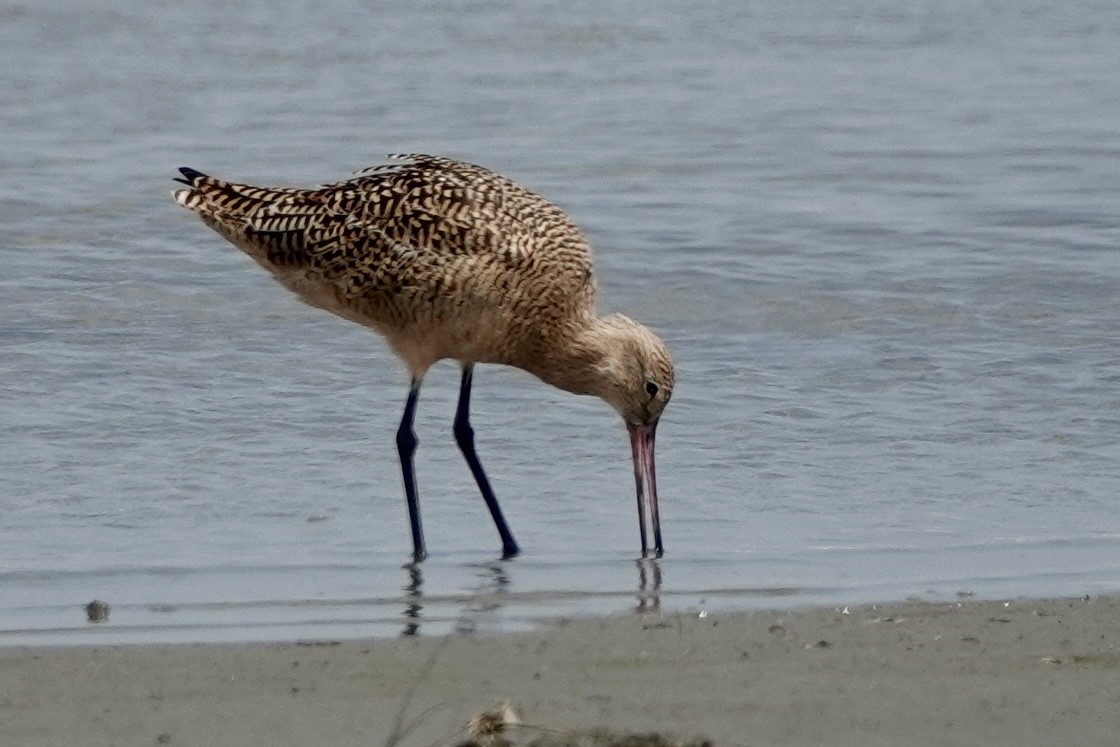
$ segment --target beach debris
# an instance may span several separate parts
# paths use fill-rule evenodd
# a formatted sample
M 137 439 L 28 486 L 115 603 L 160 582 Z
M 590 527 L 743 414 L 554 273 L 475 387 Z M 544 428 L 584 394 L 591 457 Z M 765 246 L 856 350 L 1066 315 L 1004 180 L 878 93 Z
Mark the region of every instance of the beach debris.
M 87 620 L 92 623 L 102 623 L 107 621 L 109 616 L 110 608 L 109 604 L 96 599 L 86 604 L 85 609 L 87 616 Z
M 480 712 L 471 718 L 467 725 L 468 734 L 472 739 L 481 743 L 492 743 L 505 732 L 507 726 L 513 726 L 522 724 L 519 714 L 511 703 L 507 701 L 500 704 L 493 710 Z
M 701 737 L 683 738 L 657 733 L 639 733 L 615 731 L 599 728 L 569 730 L 523 722 L 518 710 L 508 700 L 487 711 L 479 712 L 467 724 L 468 739 L 455 747 L 712 747 L 711 741 Z M 513 741 L 514 732 L 528 740 L 520 742 Z
M 604 729 L 587 729 L 560 735 L 547 735 L 538 738 L 529 743 L 526 747 L 712 747 L 711 741 L 701 737 L 687 738 L 680 738 L 655 732 L 646 733 L 616 732 Z

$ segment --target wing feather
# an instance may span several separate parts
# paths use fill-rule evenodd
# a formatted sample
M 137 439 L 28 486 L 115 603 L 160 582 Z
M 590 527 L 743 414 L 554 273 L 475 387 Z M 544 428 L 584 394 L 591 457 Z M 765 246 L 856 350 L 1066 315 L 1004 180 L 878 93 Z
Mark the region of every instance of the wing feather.
M 420 282 L 419 276 L 439 278 L 439 273 L 414 271 L 439 269 L 476 259 L 512 268 L 529 263 L 536 266 L 556 264 L 571 287 L 562 292 L 593 293 L 591 253 L 586 241 L 565 213 L 544 198 L 485 168 L 441 157 L 409 154 L 392 156 L 397 162 L 362 170 L 352 179 L 314 189 L 264 188 L 220 180 L 189 168 L 180 169 L 188 188 L 174 192 L 176 200 L 276 274 L 295 271 L 344 286 L 346 295 L 380 290 L 389 291 Z

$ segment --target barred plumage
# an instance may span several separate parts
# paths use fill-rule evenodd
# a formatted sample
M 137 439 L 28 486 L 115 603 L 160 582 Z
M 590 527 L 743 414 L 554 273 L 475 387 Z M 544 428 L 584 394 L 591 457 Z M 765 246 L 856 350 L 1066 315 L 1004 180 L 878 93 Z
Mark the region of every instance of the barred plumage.
M 471 373 L 476 362 L 517 366 L 564 390 L 600 396 L 621 414 L 632 433 L 640 513 L 644 515 L 643 480 L 648 485 L 657 552 L 661 551 L 653 467 L 653 431 L 673 387 L 673 366 L 664 345 L 650 330 L 621 315 L 595 317 L 595 281 L 590 246 L 566 214 L 544 198 L 485 168 L 445 158 L 414 154 L 362 171 L 352 179 L 314 189 L 266 188 L 227 182 L 188 168 L 180 169 L 187 188 L 174 191 L 175 200 L 252 257 L 304 301 L 379 331 L 409 368 L 414 383 L 397 441 L 409 441 L 412 411 L 422 378 L 432 363 L 445 358 L 459 360 L 465 371 L 456 434 L 501 532 L 506 556 L 517 552 L 470 445 L 465 445 Z M 401 445 L 416 558 L 424 556 L 408 444 Z M 646 551 L 645 521 L 642 517 L 642 548 Z

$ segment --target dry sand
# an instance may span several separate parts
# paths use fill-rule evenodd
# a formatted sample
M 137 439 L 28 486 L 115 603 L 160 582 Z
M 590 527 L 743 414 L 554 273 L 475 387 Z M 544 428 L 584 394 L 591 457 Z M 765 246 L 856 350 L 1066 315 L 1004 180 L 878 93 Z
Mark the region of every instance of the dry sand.
M 840 610 L 818 609 L 705 616 L 653 612 L 623 617 L 562 622 L 532 633 L 302 644 L 220 645 L 0 649 L 0 745 L 384 745 L 414 685 L 402 721 L 415 726 L 399 745 L 452 745 L 466 738 L 465 722 L 504 699 L 518 704 L 524 721 L 562 729 L 606 728 L 708 736 L 718 745 L 1120 745 L 1120 599 L 1097 599 L 901 604 Z M 506 733 L 524 745 L 541 733 L 517 728 Z

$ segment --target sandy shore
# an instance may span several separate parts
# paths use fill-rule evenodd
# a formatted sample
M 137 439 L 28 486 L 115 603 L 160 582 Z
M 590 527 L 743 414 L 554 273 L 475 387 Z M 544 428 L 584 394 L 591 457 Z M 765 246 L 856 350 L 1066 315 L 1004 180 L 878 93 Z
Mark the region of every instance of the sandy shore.
M 1120 599 L 1096 599 L 902 604 L 841 610 L 819 609 L 706 616 L 660 613 L 564 622 L 529 634 L 287 644 L 0 649 L 0 745 L 384 745 L 412 686 L 416 689 L 403 719 L 416 726 L 400 745 L 451 745 L 465 737 L 464 723 L 503 699 L 519 704 L 523 720 L 566 730 L 591 727 L 707 736 L 720 745 L 1116 745 L 1120 739 Z M 536 735 L 519 729 L 518 743 L 527 743 Z

